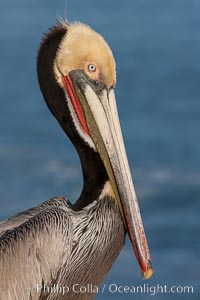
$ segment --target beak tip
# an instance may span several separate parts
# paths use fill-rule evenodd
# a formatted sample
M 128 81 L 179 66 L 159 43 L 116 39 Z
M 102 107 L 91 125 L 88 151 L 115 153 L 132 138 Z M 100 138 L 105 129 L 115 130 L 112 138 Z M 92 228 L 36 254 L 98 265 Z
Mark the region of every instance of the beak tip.
M 143 279 L 145 280 L 150 279 L 153 274 L 153 270 L 151 262 L 149 261 L 147 266 L 147 270 L 142 272 Z

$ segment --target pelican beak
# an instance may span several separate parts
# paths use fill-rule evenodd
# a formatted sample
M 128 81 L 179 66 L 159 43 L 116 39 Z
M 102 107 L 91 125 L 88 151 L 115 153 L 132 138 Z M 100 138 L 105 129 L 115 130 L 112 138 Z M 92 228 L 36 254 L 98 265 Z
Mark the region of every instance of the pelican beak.
M 124 144 L 116 104 L 114 90 L 113 88 L 107 89 L 103 83 L 96 83 L 88 78 L 82 70 L 76 70 L 70 72 L 67 76 L 63 76 L 63 84 L 71 99 L 74 101 L 76 113 L 80 116 L 79 120 L 85 133 L 89 134 L 100 156 L 108 175 L 126 229 L 128 233 L 137 259 L 142 271 L 143 278 L 146 279 L 150 278 L 153 272 L 151 262 L 151 258 L 144 230 L 136 195 L 133 184 Z

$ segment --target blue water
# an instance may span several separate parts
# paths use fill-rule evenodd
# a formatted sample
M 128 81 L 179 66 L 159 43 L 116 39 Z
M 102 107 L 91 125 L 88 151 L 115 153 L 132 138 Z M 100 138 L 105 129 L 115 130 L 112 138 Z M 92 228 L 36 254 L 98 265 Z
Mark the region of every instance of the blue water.
M 55 195 L 63 195 L 72 200 L 77 198 L 81 190 L 82 179 L 78 156 L 58 125 L 49 112 L 43 100 L 38 87 L 35 66 L 37 51 L 42 34 L 49 27 L 54 24 L 57 16 L 65 17 L 65 12 L 70 21 L 78 20 L 89 24 L 106 38 L 113 50 L 117 63 L 118 82 L 116 90 L 119 112 L 131 168 L 153 259 L 154 275 L 148 282 L 142 281 L 139 268 L 128 240 L 120 256 L 105 281 L 106 286 L 105 293 L 99 293 L 96 299 L 137 299 L 144 300 L 152 298 L 161 299 L 200 299 L 200 137 L 200 0 L 135 0 L 131 1 L 81 0 L 58 1 L 48 0 L 11 1 L 1 0 L 0 5 L 0 183 L 0 220 L 17 212 L 33 206 Z M 165 285 L 193 285 L 194 294 L 182 294 L 162 293 L 152 296 L 148 293 L 140 293 L 136 295 L 128 293 L 110 293 L 108 289 L 110 283 L 126 286 L 147 284 L 155 286 L 159 284 Z

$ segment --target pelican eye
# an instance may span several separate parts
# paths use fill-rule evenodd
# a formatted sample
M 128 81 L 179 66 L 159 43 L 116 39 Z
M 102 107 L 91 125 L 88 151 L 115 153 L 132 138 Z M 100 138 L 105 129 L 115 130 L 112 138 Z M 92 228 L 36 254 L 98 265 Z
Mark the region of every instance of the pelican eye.
M 89 64 L 88 67 L 88 71 L 91 72 L 95 72 L 96 70 L 96 66 L 93 64 Z

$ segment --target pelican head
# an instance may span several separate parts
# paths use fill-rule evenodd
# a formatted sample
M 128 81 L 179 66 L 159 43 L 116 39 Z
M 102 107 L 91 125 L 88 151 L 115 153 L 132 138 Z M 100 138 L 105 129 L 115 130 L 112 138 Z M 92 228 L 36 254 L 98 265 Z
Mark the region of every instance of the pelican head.
M 48 105 L 50 109 L 69 136 L 79 152 L 83 152 L 77 144 L 78 139 L 99 157 L 106 172 L 107 176 L 106 186 L 102 192 L 106 193 L 114 198 L 117 204 L 126 229 L 130 238 L 137 259 L 141 268 L 143 276 L 146 279 L 152 276 L 151 259 L 144 230 L 127 158 L 118 116 L 114 90 L 116 83 L 116 64 L 111 50 L 102 36 L 94 31 L 90 27 L 80 23 L 64 24 L 60 23 L 52 29 L 43 42 L 48 51 L 39 53 L 38 59 L 39 63 L 38 74 L 41 89 Z M 67 111 L 70 119 L 71 125 L 66 117 Z M 76 130 L 76 137 L 73 136 Z M 53 62 L 49 65 L 49 60 Z

